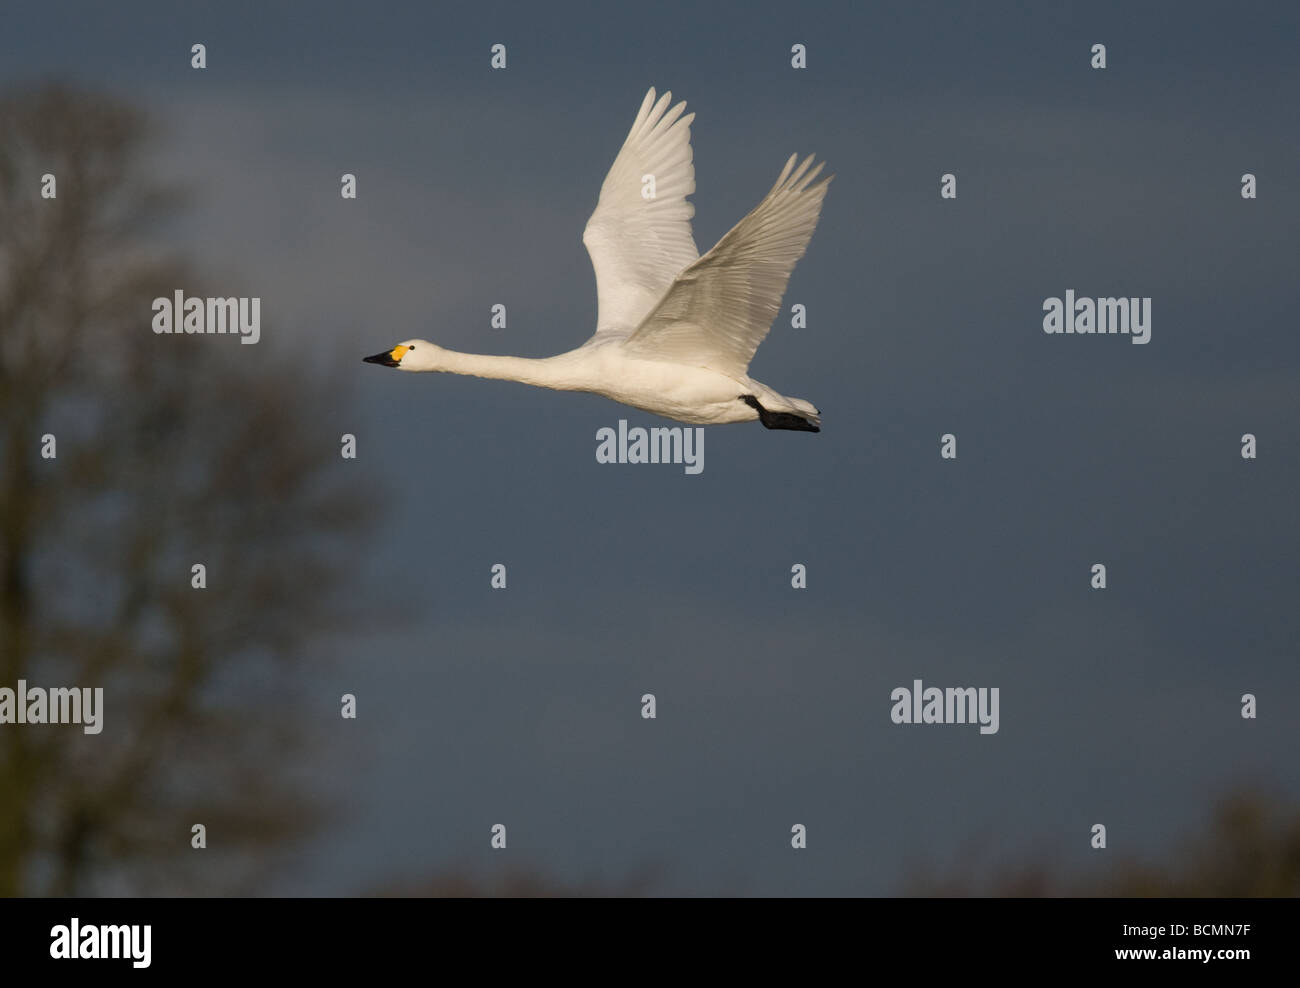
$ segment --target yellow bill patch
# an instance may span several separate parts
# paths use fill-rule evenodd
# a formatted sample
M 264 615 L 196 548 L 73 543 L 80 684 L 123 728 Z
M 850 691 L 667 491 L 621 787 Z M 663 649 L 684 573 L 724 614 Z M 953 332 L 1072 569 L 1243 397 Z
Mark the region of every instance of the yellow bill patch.
M 400 345 L 395 347 L 390 351 L 390 355 L 393 360 L 400 361 L 404 355 L 411 347 Z

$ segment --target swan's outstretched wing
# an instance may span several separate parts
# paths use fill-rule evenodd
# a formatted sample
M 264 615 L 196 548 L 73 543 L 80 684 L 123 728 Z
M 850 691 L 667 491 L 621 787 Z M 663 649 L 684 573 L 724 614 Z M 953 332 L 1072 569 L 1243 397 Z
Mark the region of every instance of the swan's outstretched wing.
M 676 275 L 699 257 L 690 227 L 695 208 L 685 198 L 696 190 L 689 128 L 695 114 L 682 115 L 686 105 L 683 101 L 669 109 L 672 94 L 666 91 L 658 101 L 653 87 L 647 93 L 631 129 L 602 186 L 599 201 L 584 230 L 583 241 L 588 250 L 596 274 L 599 306 L 596 338 L 626 337 L 638 326 L 671 285 Z M 646 176 L 653 176 L 653 198 L 644 197 L 652 189 Z
M 792 270 L 804 252 L 816 226 L 830 177 L 812 185 L 825 163 L 812 167 L 812 155 L 796 166 L 797 155 L 792 155 L 769 194 L 706 254 L 678 275 L 668 293 L 622 346 L 636 356 L 705 367 L 734 375 L 743 375 L 776 316 Z

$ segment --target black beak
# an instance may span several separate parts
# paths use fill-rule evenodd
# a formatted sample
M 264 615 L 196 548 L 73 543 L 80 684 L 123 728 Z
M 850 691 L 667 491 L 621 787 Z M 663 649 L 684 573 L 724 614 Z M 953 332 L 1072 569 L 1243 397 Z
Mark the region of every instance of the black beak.
M 391 356 L 392 350 L 384 352 L 363 358 L 363 362 L 379 364 L 388 367 L 397 367 L 400 363 Z

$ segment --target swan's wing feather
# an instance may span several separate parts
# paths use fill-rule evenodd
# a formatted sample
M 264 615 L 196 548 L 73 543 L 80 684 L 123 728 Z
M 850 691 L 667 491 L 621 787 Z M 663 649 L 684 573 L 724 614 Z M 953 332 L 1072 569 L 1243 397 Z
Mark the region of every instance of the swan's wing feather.
M 695 207 L 685 199 L 695 188 L 690 126 L 695 114 L 683 114 L 686 105 L 683 101 L 670 108 L 671 92 L 657 99 L 653 87 L 647 93 L 629 133 L 602 185 L 599 201 L 584 230 L 583 238 L 597 277 L 598 305 L 597 338 L 627 337 L 668 290 L 675 276 L 699 257 L 690 227 Z M 654 176 L 654 198 L 643 198 L 643 177 Z
M 831 177 L 813 184 L 825 163 L 812 167 L 812 155 L 796 166 L 797 154 L 790 158 L 773 188 L 764 199 L 706 254 L 679 274 L 659 304 L 622 345 L 630 352 L 641 357 L 706 367 L 725 373 L 742 376 L 777 315 L 792 269 L 805 251 L 816 225 Z

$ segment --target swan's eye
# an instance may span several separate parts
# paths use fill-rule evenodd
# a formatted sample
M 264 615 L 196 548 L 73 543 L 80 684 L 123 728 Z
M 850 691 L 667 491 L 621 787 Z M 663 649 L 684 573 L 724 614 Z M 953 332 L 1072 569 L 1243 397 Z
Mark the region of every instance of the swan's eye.
M 410 346 L 409 348 L 408 346 L 408 350 L 414 350 L 415 348 L 414 346 Z

